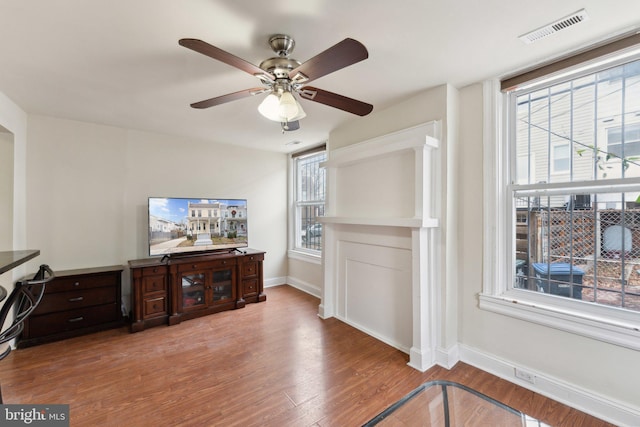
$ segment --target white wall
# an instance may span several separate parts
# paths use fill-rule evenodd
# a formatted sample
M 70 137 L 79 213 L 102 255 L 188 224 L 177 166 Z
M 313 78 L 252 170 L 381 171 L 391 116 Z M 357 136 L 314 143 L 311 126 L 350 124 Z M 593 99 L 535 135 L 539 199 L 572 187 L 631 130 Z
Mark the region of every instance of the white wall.
M 28 146 L 27 201 L 28 245 L 41 250 L 40 260 L 57 270 L 119 264 L 126 265 L 128 260 L 147 257 L 147 200 L 148 196 L 248 198 L 249 220 L 249 246 L 267 251 L 264 267 L 265 280 L 275 277 L 286 277 L 286 182 L 287 158 L 285 154 L 265 152 L 219 144 L 55 118 L 32 115 L 28 119 L 29 142 Z M 128 294 L 128 273 L 124 271 L 124 294 Z
M 288 260 L 288 276 L 286 282 L 290 285 L 306 292 L 319 298 L 321 295 L 323 284 L 323 273 L 321 261 L 314 262 L 310 262 L 302 258 L 305 257 L 294 257 L 290 256 Z
M 461 97 L 460 158 L 458 194 L 462 202 L 460 212 L 460 240 L 465 243 L 460 247 L 460 282 L 461 287 L 460 304 L 460 342 L 473 353 L 482 355 L 483 359 L 498 366 L 506 364 L 525 367 L 562 386 L 567 390 L 586 393 L 601 397 L 603 401 L 619 402 L 640 407 L 638 388 L 640 381 L 640 353 L 635 351 L 479 309 L 477 295 L 482 290 L 482 253 L 483 249 L 482 228 L 482 184 L 483 178 L 482 153 L 482 108 L 482 85 L 473 85 L 460 91 Z M 567 395 L 552 396 L 570 400 L 576 396 Z
M 358 163 L 339 168 L 336 177 L 338 183 L 349 183 L 349 185 L 338 185 L 335 189 L 335 216 L 360 217 L 409 218 L 413 216 L 415 211 L 414 152 L 408 151 L 399 153 L 395 153 L 363 163 Z
M 0 251 L 7 251 L 13 249 L 13 190 L 14 181 L 13 177 L 14 173 L 14 152 L 13 135 L 0 126 L 0 222 Z
M 446 84 L 438 87 L 424 91 L 400 103 L 385 109 L 376 109 L 369 115 L 350 122 L 332 131 L 327 145 L 330 150 L 350 145 L 386 134 L 416 126 L 429 121 L 442 119 L 446 116 L 448 99 L 455 90 Z M 443 139 L 446 139 L 447 123 L 443 125 L 444 130 Z
M 28 238 L 29 246 L 39 248 L 41 252 L 40 260 L 48 264 L 55 270 L 121 264 L 126 261 L 122 242 L 124 226 L 123 204 L 126 188 L 125 159 L 127 143 L 126 131 L 110 127 L 38 116 L 28 116 L 27 210 Z
M 14 206 L 13 201 L 14 181 L 13 177 L 14 173 L 14 150 L 13 135 L 0 126 L 0 251 L 9 251 L 14 249 L 13 244 L 13 228 L 14 224 L 13 219 L 13 210 Z M 12 289 L 12 273 L 0 274 L 0 285 L 8 290 Z
M 26 124 L 27 116 L 16 104 L 0 92 L 0 128 L 3 134 L 3 146 L 2 155 L 11 155 L 12 160 L 3 159 L 2 167 L 10 167 L 13 173 L 11 179 L 6 175 L 7 171 L 3 171 L 0 179 L 10 179 L 11 183 L 2 182 L 3 194 L 0 200 L 4 205 L 9 218 L 1 217 L 3 221 L 9 222 L 4 225 L 3 234 L 7 240 L 1 243 L 1 250 L 14 250 L 37 249 L 27 247 L 26 236 L 26 221 L 25 217 L 26 205 L 26 170 Z M 11 283 L 17 279 L 23 277 L 27 269 L 26 264 L 3 274 L 1 284 Z M 12 286 L 7 286 L 8 290 Z

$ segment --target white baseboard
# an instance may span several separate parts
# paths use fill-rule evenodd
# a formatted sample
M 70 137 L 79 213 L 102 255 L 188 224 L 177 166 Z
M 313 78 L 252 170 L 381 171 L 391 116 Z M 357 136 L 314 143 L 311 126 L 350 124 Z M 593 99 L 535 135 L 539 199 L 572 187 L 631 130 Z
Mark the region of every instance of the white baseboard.
M 460 359 L 459 349 L 459 345 L 456 344 L 447 349 L 443 348 L 437 348 L 435 352 L 435 363 L 447 369 L 451 369 Z
M 410 354 L 410 349 L 408 346 L 396 341 L 392 337 L 388 337 L 381 334 L 362 325 L 343 317 L 343 316 L 336 315 L 332 316 L 339 320 L 353 327 L 378 340 L 407 354 Z
M 433 352 L 429 350 L 423 351 L 420 348 L 412 347 L 409 351 L 409 361 L 407 365 L 421 372 L 424 372 L 434 366 L 433 359 Z
M 546 375 L 524 366 L 504 360 L 459 343 L 459 350 L 460 360 L 471 365 L 511 382 L 567 405 L 606 421 L 621 426 L 640 426 L 640 408 L 630 406 L 625 403 L 609 399 L 594 392 Z M 534 383 L 523 380 L 515 376 L 515 369 L 523 370 L 533 375 Z
M 276 286 L 283 285 L 287 283 L 286 277 L 278 277 L 274 278 L 264 279 L 264 288 L 274 287 Z
M 286 284 L 287 284 L 293 287 L 311 295 L 318 298 L 321 298 L 321 289 L 317 286 L 290 276 L 286 277 Z

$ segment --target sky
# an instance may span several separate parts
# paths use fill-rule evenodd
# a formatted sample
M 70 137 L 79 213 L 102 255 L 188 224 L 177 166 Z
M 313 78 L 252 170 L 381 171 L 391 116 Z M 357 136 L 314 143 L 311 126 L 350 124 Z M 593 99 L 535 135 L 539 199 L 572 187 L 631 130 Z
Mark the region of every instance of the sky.
M 179 223 L 187 216 L 188 204 L 190 202 L 205 203 L 215 203 L 219 202 L 226 205 L 243 206 L 246 208 L 246 200 L 218 199 L 176 198 L 155 198 L 151 197 L 149 200 L 149 214 L 157 217 Z

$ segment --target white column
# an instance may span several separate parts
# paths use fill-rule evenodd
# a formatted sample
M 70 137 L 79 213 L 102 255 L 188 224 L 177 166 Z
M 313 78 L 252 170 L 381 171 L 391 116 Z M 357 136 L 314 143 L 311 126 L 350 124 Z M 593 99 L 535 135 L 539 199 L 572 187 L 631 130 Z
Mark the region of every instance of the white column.
M 336 301 L 338 266 L 337 242 L 335 236 L 334 224 L 324 223 L 323 226 L 322 257 L 324 281 L 321 293 L 321 302 L 318 309 L 318 314 L 320 318 L 326 319 L 335 316 L 336 312 Z M 325 216 L 329 217 L 336 216 L 337 170 L 336 166 L 329 166 L 323 165 L 326 169 L 326 183 Z
M 318 316 L 323 319 L 327 319 L 336 315 L 336 296 L 338 280 L 338 252 L 337 247 L 338 243 L 335 238 L 335 232 L 334 228 L 336 225 L 329 223 L 323 223 L 323 253 L 322 257 L 324 278 L 324 285 L 321 294 L 321 302 L 318 309 Z M 332 248 L 327 251 L 326 248 Z
M 433 273 L 432 266 L 432 253 L 430 246 L 430 236 L 432 229 L 420 227 L 412 229 L 412 266 L 413 270 L 412 287 L 413 333 L 413 342 L 410 351 L 410 359 L 408 365 L 423 372 L 435 364 L 434 342 L 436 321 L 435 316 L 435 295 L 434 284 L 432 280 Z

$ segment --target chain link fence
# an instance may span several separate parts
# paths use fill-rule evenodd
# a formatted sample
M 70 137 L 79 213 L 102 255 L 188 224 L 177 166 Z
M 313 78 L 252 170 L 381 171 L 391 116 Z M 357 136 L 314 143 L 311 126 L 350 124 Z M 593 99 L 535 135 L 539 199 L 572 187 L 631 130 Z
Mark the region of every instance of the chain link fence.
M 598 209 L 598 204 L 580 209 L 572 209 L 572 205 L 561 208 L 539 208 L 529 201 L 529 208 L 518 208 L 516 216 L 516 286 L 525 289 L 545 292 L 636 311 L 640 311 L 640 208 L 621 209 Z

